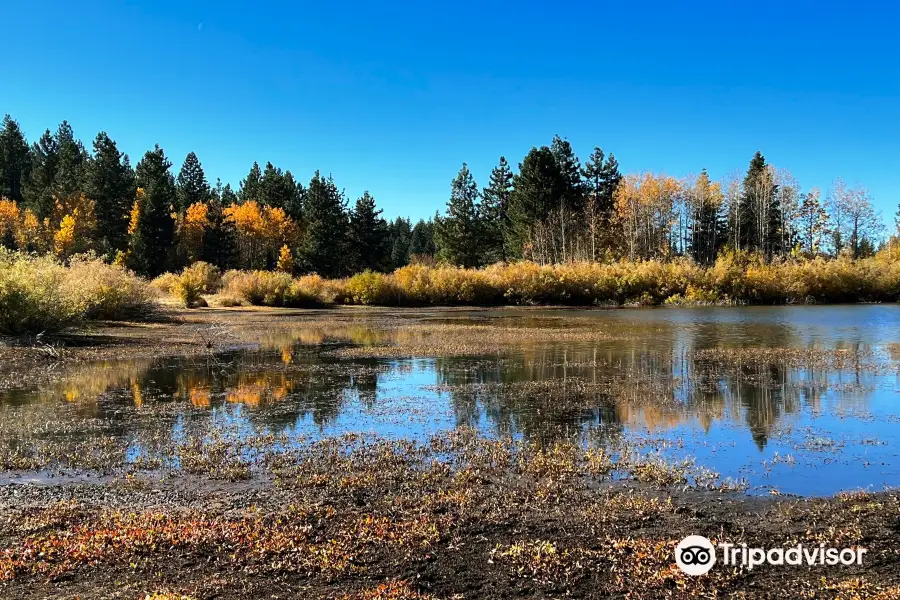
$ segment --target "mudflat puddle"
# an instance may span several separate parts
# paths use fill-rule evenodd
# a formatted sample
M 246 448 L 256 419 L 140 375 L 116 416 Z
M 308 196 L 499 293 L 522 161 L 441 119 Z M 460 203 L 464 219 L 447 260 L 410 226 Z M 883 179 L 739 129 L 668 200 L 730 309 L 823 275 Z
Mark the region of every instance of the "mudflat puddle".
M 591 443 L 694 464 L 747 484 L 749 493 L 828 495 L 844 490 L 876 490 L 900 485 L 900 306 L 865 306 L 594 310 L 515 310 L 431 311 L 402 327 L 384 330 L 363 321 L 334 328 L 299 323 L 251 349 L 205 357 L 107 362 L 77 365 L 43 386 L 0 391 L 0 444 L 41 446 L 67 440 L 120 445 L 130 461 L 154 452 L 155 446 L 214 428 L 237 438 L 271 434 L 287 444 L 352 433 L 426 442 L 436 432 L 471 426 L 488 436 L 510 436 L 544 444 L 572 437 Z M 462 337 L 469 325 L 473 336 L 488 336 L 495 327 L 507 342 L 502 352 L 423 355 L 417 328 L 427 327 L 431 347 L 440 343 L 442 326 Z M 360 350 L 395 346 L 402 356 L 404 344 L 410 344 L 410 358 L 393 358 Z M 516 331 L 528 332 L 516 341 Z

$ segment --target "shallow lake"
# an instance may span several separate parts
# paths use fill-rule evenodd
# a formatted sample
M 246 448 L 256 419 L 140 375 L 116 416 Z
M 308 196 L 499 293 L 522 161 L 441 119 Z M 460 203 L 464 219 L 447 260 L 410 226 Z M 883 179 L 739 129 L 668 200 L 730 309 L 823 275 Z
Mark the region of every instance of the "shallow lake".
M 215 425 L 238 436 L 267 433 L 299 441 L 352 432 L 425 441 L 435 431 L 472 426 L 487 435 L 522 437 L 544 445 L 564 437 L 577 437 L 587 444 L 627 445 L 675 461 L 689 459 L 726 477 L 746 481 L 749 493 L 829 495 L 842 490 L 876 490 L 900 484 L 900 380 L 900 305 L 845 306 L 551 310 L 516 309 L 409 312 L 420 326 L 472 328 L 471 336 L 491 336 L 493 331 L 528 330 L 529 335 L 499 352 L 428 356 L 413 345 L 408 358 L 349 351 L 408 343 L 416 328 L 383 329 L 362 319 L 336 328 L 299 324 L 259 342 L 257 346 L 213 356 L 132 360 L 77 365 L 45 385 L 0 392 L 0 435 L 3 443 L 19 443 L 26 430 L 31 441 L 69 436 L 85 439 L 116 438 L 134 458 L 149 450 L 145 429 L 176 438 Z

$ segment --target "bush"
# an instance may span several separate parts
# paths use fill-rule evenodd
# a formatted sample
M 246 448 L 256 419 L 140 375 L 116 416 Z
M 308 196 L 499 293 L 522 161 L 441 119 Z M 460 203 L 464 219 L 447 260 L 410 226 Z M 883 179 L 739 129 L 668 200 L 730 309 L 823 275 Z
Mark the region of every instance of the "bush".
M 347 279 L 327 280 L 316 274 L 311 274 L 299 278 L 294 281 L 293 287 L 297 287 L 293 292 L 296 296 L 304 295 L 318 303 L 331 304 L 340 304 L 348 302 Z
M 63 295 L 61 290 L 66 277 L 65 268 L 51 257 L 34 257 L 12 253 L 0 247 L 0 333 L 14 335 L 31 332 L 32 333 L 57 331 L 71 324 L 81 318 L 79 308 L 68 295 Z
M 0 248 L 0 333 L 11 335 L 57 331 L 86 319 L 140 319 L 153 315 L 157 309 L 151 287 L 122 267 L 104 263 L 99 259 L 88 257 L 74 258 L 68 268 L 49 256 L 40 257 L 16 253 Z
M 282 307 L 292 307 L 312 305 L 318 302 L 318 298 L 308 292 L 305 286 L 294 280 L 288 273 L 260 271 L 245 272 L 228 271 L 222 279 L 222 288 L 225 295 L 241 299 L 253 305 L 258 305 Z
M 228 296 L 254 304 L 277 306 L 303 306 L 316 304 L 421 305 L 563 304 L 568 305 L 703 305 L 740 303 L 773 304 L 804 302 L 895 301 L 900 299 L 900 247 L 892 246 L 873 257 L 854 261 L 846 257 L 836 259 L 788 260 L 766 262 L 758 255 L 746 252 L 725 252 L 710 267 L 701 267 L 689 259 L 681 258 L 666 262 L 656 260 L 540 265 L 526 261 L 474 269 L 410 264 L 388 274 L 366 271 L 346 279 L 326 280 L 314 274 L 294 279 L 283 273 L 230 271 L 222 277 L 222 287 Z
M 398 297 L 396 289 L 388 275 L 367 270 L 350 277 L 346 285 L 346 292 L 350 301 L 355 304 L 369 305 L 374 304 L 381 305 L 398 304 Z
M 150 282 L 150 285 L 155 289 L 167 295 L 175 295 L 175 287 L 178 283 L 179 275 L 169 272 L 167 272 L 157 277 Z
M 149 318 L 158 313 L 158 306 L 155 300 L 156 295 L 146 281 L 138 277 L 121 265 L 112 265 L 95 258 L 72 259 L 67 270 L 63 293 L 72 297 L 85 319 L 124 320 Z
M 215 293 L 219 290 L 221 283 L 221 274 L 218 268 L 206 262 L 198 261 L 187 267 L 182 272 L 182 278 L 186 275 L 190 277 L 193 281 L 198 282 L 202 285 L 202 294 L 211 294 Z
M 195 308 L 205 304 L 201 304 L 204 287 L 204 283 L 198 273 L 193 273 L 185 270 L 178 278 L 174 287 L 173 292 L 182 302 L 186 308 Z

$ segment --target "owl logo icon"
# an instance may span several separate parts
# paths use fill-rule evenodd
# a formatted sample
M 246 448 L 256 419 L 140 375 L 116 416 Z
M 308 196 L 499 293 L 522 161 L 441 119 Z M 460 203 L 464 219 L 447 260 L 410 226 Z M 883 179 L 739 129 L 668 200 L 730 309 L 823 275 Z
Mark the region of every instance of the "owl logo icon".
M 705 574 L 712 568 L 716 561 L 715 549 L 711 542 L 705 537 L 697 535 L 690 535 L 683 539 L 677 546 L 675 552 L 675 561 L 679 568 L 686 574 L 697 576 Z

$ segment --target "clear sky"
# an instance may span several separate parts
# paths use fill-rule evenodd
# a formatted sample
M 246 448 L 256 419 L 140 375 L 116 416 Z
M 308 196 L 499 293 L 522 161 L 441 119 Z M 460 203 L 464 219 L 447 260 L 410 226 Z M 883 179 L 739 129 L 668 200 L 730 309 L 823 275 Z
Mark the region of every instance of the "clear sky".
M 331 174 L 352 200 L 368 188 L 389 216 L 425 217 L 444 207 L 452 178 L 465 160 L 482 186 L 501 153 L 516 165 L 532 145 L 548 144 L 556 133 L 568 138 L 583 160 L 596 144 L 615 154 L 624 172 L 652 170 L 679 176 L 706 168 L 714 179 L 745 168 L 758 148 L 772 164 L 790 169 L 804 187 L 828 188 L 836 176 L 866 185 L 889 220 L 900 198 L 900 9 L 887 2 L 553 2 L 368 1 L 322 2 L 137 1 L 6 0 L 2 7 L 4 48 L 0 64 L 0 110 L 18 119 L 31 141 L 66 118 L 87 145 L 104 128 L 136 162 L 143 152 L 158 142 L 178 168 L 189 150 L 197 152 L 209 177 L 237 185 L 254 161 L 270 161 L 307 181 L 316 168 Z

